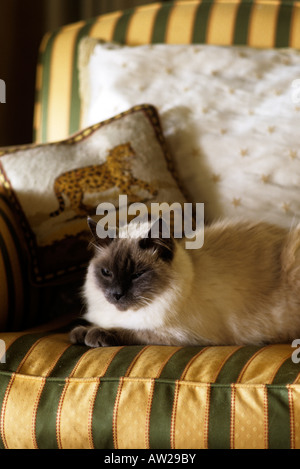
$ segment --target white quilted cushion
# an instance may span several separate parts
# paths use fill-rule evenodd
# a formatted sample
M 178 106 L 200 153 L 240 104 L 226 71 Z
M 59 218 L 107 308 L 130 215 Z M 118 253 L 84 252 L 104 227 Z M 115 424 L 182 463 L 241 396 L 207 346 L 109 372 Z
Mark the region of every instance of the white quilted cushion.
M 226 216 L 232 217 L 241 216 L 252 219 L 263 219 L 288 227 L 300 220 L 300 119 L 299 86 L 300 70 L 300 54 L 293 50 L 254 49 L 243 47 L 227 47 L 204 45 L 150 45 L 133 47 L 99 43 L 85 38 L 81 45 L 81 61 L 80 74 L 83 109 L 83 128 L 127 109 L 133 105 L 147 102 L 156 106 L 160 113 L 163 129 L 181 178 L 192 200 L 205 202 L 205 211 L 208 219 Z

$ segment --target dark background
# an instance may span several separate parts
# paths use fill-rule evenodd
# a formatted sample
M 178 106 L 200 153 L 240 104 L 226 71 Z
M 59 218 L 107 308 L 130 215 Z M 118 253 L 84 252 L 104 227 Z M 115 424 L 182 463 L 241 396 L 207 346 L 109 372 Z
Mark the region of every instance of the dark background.
M 0 0 L 0 78 L 6 82 L 6 103 L 0 103 L 0 146 L 23 144 L 32 142 L 33 128 L 33 118 L 35 87 L 35 76 L 39 45 L 45 33 L 66 24 L 89 18 L 105 13 L 154 2 L 150 0 Z

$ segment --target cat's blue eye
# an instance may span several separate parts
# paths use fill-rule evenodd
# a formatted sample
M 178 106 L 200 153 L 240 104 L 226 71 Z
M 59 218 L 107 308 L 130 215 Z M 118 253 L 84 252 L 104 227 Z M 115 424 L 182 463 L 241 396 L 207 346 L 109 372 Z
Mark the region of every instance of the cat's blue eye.
M 111 277 L 112 275 L 112 274 L 108 269 L 104 268 L 103 269 L 102 267 L 101 272 L 104 277 Z

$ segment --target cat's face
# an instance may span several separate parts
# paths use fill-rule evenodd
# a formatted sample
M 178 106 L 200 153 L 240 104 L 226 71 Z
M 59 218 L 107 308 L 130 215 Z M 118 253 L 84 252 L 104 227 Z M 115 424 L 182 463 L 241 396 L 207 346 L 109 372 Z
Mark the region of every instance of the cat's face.
M 96 250 L 93 262 L 93 275 L 95 275 L 97 285 L 102 291 L 107 301 L 115 306 L 118 310 L 123 311 L 130 309 L 136 310 L 151 303 L 157 296 L 164 292 L 170 282 L 170 264 L 173 258 L 175 246 L 173 238 L 168 239 L 156 238 L 151 239 L 149 232 L 145 238 L 118 238 L 102 240 L 94 236 Z

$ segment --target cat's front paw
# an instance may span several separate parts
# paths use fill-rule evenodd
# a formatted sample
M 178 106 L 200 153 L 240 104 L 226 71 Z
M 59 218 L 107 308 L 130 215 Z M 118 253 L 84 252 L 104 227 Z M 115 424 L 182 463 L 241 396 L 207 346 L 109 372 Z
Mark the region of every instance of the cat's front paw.
M 70 332 L 69 337 L 70 340 L 72 344 L 85 344 L 85 338 L 88 328 L 89 327 L 83 326 L 77 326 Z
M 94 348 L 98 347 L 115 346 L 119 344 L 117 337 L 112 333 L 96 326 L 87 327 L 83 326 L 79 326 L 71 331 L 70 335 L 70 339 L 73 344 L 83 344 Z
M 119 345 L 119 342 L 117 336 L 109 331 L 100 328 L 95 326 L 96 327 L 93 327 L 89 328 L 85 337 L 85 344 L 91 347 L 98 347 L 115 346 Z

